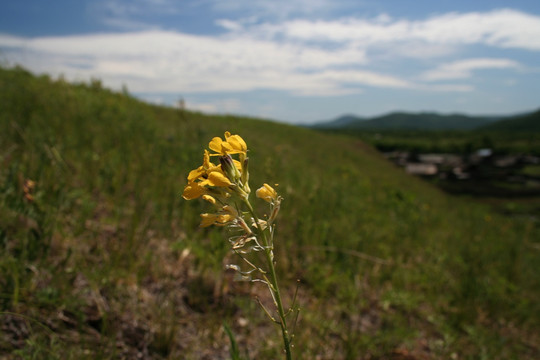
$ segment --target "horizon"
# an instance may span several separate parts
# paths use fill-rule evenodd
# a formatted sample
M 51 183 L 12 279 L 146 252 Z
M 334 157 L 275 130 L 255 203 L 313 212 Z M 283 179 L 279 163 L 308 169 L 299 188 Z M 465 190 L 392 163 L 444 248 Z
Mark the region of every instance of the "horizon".
M 85 0 L 77 3 L 61 0 L 46 4 L 37 0 L 23 2 L 1 2 L 0 7 L 0 62 L 10 65 L 18 64 L 35 74 L 48 74 L 53 78 L 63 75 L 67 80 L 88 82 L 93 78 L 100 79 L 105 87 L 119 91 L 125 86 L 132 95 L 146 102 L 171 106 L 183 99 L 188 110 L 214 114 L 232 114 L 300 125 L 334 119 L 347 114 L 372 118 L 395 112 L 452 114 L 456 113 L 471 116 L 509 116 L 531 112 L 540 107 L 537 95 L 540 91 L 540 3 L 532 0 L 517 0 L 510 3 L 487 1 L 469 2 L 461 0 L 450 3 L 423 1 L 407 4 L 396 0 L 352 2 L 348 0 L 284 1 L 235 0 L 225 3 L 215 0 L 200 2 L 189 0 L 180 3 L 170 0 Z
M 489 114 L 471 114 L 463 112 L 450 112 L 428 111 L 421 110 L 415 111 L 393 110 L 386 112 L 369 116 L 361 115 L 350 113 L 342 114 L 335 117 L 325 121 L 335 121 L 348 116 L 355 117 L 359 119 L 368 120 L 372 120 L 372 119 L 400 113 L 413 115 L 417 115 L 432 114 L 443 116 L 459 116 L 472 117 L 489 118 L 494 117 L 503 118 L 507 118 L 526 115 L 534 113 L 540 110 L 540 105 L 533 109 L 509 113 Z M 320 121 L 316 123 L 321 123 Z

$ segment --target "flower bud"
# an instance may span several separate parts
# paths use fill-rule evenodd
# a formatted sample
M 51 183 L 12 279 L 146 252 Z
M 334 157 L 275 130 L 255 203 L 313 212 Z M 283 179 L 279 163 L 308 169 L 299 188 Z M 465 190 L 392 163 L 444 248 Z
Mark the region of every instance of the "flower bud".
M 210 203 L 214 205 L 216 204 L 216 200 L 213 196 L 205 194 L 206 195 L 202 195 L 202 198 Z
M 222 170 L 231 181 L 231 182 L 235 182 L 236 180 L 240 179 L 241 175 L 237 168 L 236 167 L 231 156 L 229 155 L 219 157 L 220 161 Z
M 249 188 L 248 184 L 249 178 L 248 166 L 249 160 L 247 157 L 243 159 L 242 166 L 241 181 L 243 185 L 248 187 Z
M 265 183 L 264 182 L 263 186 L 256 191 L 256 196 L 270 203 L 278 199 L 278 196 L 276 191 L 269 185 Z

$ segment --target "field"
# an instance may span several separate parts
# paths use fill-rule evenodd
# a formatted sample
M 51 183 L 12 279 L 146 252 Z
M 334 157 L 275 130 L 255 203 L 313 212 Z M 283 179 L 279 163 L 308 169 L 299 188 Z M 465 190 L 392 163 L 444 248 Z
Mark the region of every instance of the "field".
M 348 134 L 359 138 L 382 151 L 392 151 L 397 149 L 411 151 L 419 153 L 448 153 L 465 154 L 470 153 L 477 149 L 490 148 L 497 154 L 514 154 L 527 153 L 533 155 L 540 156 L 540 132 L 536 131 L 525 132 L 521 131 L 473 130 L 374 130 L 345 130 Z M 339 134 L 342 130 L 329 130 L 328 132 Z
M 513 119 L 500 122 L 506 126 L 499 130 L 496 124 L 487 129 L 453 131 L 443 130 L 346 130 L 336 129 L 323 131 L 338 134 L 343 133 L 372 145 L 393 162 L 404 161 L 403 156 L 407 155 L 407 161 L 418 162 L 426 155 L 436 154 L 449 157 L 452 161 L 438 165 L 440 172 L 434 176 L 427 176 L 423 179 L 452 194 L 468 197 L 475 201 L 487 204 L 500 213 L 513 216 L 531 216 L 537 219 L 540 215 L 540 133 L 534 127 L 537 121 L 529 122 L 532 126 L 530 131 L 523 131 L 519 122 L 515 129 L 507 126 Z M 457 181 L 451 170 L 456 166 L 469 172 L 469 179 Z M 476 154 L 482 149 L 489 149 L 491 156 L 480 160 Z M 538 112 L 532 115 L 538 118 Z M 392 157 L 398 154 L 399 158 Z
M 284 198 L 276 236 L 276 260 L 286 303 L 291 301 L 299 279 L 300 318 L 295 330 L 294 353 L 296 359 L 540 359 L 540 224 L 531 216 L 508 217 L 469 199 L 453 197 L 415 177 L 407 175 L 358 138 L 332 134 L 257 119 L 209 115 L 141 103 L 126 93 L 112 93 L 95 80 L 88 84 L 71 84 L 44 76 L 36 78 L 22 69 L 0 69 L 0 358 L 45 359 L 229 359 L 230 343 L 223 324 L 230 327 L 244 359 L 280 359 L 279 331 L 269 323 L 253 298 L 258 295 L 265 302 L 265 289 L 260 285 L 234 281 L 223 266 L 234 261 L 221 228 L 199 228 L 199 214 L 207 209 L 204 203 L 180 198 L 189 171 L 199 165 L 209 140 L 227 130 L 242 136 L 248 144 L 252 190 L 265 182 L 275 184 Z

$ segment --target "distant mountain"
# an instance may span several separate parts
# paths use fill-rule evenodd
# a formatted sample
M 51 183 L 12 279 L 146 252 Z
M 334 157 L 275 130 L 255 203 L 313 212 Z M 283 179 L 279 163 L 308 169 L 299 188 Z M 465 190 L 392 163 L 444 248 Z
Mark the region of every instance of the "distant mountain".
M 330 121 L 317 123 L 311 126 L 311 127 L 316 128 L 339 128 L 348 127 L 357 122 L 364 121 L 366 121 L 366 119 L 353 115 L 344 115 Z
M 527 131 L 536 132 L 540 131 L 540 109 L 528 114 L 509 117 L 495 122 L 485 126 L 480 127 L 478 130 L 487 131 Z
M 501 117 L 487 116 L 472 116 L 457 114 L 444 115 L 436 113 L 416 113 L 396 112 L 385 115 L 366 119 L 350 115 L 346 115 L 330 121 L 316 124 L 314 128 L 333 129 L 362 129 L 385 130 L 470 130 L 485 126 L 501 119 Z

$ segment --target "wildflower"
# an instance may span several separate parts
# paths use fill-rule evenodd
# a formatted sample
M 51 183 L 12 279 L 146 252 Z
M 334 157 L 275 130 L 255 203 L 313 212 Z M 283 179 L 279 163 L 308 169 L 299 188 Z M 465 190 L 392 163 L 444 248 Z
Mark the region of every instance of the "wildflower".
M 188 175 L 188 181 L 193 181 L 201 178 L 206 174 L 219 168 L 217 166 L 210 162 L 210 158 L 209 153 L 206 149 L 204 152 L 203 163 L 204 164 L 198 167 L 198 168 L 191 171 Z
M 234 154 L 246 154 L 247 150 L 247 146 L 244 140 L 238 135 L 232 135 L 227 130 L 224 135 L 226 141 L 224 141 L 219 137 L 215 137 L 210 141 L 209 146 L 210 149 L 216 152 L 216 154 L 212 154 L 212 156 Z
M 209 152 L 205 150 L 203 158 L 203 164 L 189 173 L 187 178 L 188 182 L 182 195 L 184 199 L 189 200 L 194 199 L 206 194 L 207 195 L 209 191 L 208 187 L 226 188 L 234 186 L 234 177 L 232 180 L 222 171 L 222 165 L 216 165 L 211 162 Z M 231 159 L 232 166 L 238 174 L 237 177 L 241 177 L 240 171 L 241 165 L 239 161 Z M 227 196 L 228 190 L 224 189 L 214 191 L 222 195 Z
M 203 213 L 201 216 L 202 220 L 200 226 L 203 227 L 207 227 L 213 225 L 223 226 L 233 222 L 239 217 L 237 211 L 231 205 L 226 205 L 220 209 L 220 211 L 216 214 Z
M 204 213 L 200 215 L 202 219 L 201 218 L 201 222 L 200 227 L 207 227 L 216 224 L 218 220 L 219 215 L 215 214 Z
M 206 194 L 202 196 L 203 200 L 208 201 L 210 203 L 214 205 L 216 204 L 216 200 L 213 196 Z
M 27 200 L 31 202 L 34 201 L 34 197 L 32 193 L 36 185 L 36 182 L 30 179 L 26 179 L 24 182 L 23 187 L 24 196 Z
M 184 199 L 189 200 L 195 199 L 205 194 L 206 194 L 207 190 L 204 186 L 201 186 L 199 182 L 194 182 L 192 181 L 188 183 L 188 184 L 184 189 L 182 196 Z
M 256 192 L 256 196 L 270 203 L 276 200 L 277 200 L 278 196 L 277 192 L 269 185 L 265 183 L 264 183 L 262 187 L 259 188 Z
M 233 185 L 233 184 L 227 176 L 220 170 L 216 170 L 209 173 L 207 179 L 203 180 L 200 185 L 207 185 L 219 187 L 225 187 Z
M 291 359 L 291 342 L 292 338 L 287 329 L 286 317 L 292 310 L 293 306 L 286 312 L 283 307 L 274 266 L 273 239 L 275 226 L 274 221 L 279 211 L 282 199 L 272 187 L 266 183 L 256 191 L 256 196 L 264 200 L 270 204 L 270 216 L 265 216 L 266 221 L 259 218 L 249 200 L 250 188 L 248 183 L 249 177 L 248 169 L 247 146 L 244 140 L 238 135 L 232 135 L 227 131 L 224 135 L 224 139 L 216 136 L 210 141 L 208 147 L 214 153 L 204 150 L 203 161 L 202 165 L 189 172 L 187 179 L 188 183 L 185 187 L 182 195 L 184 199 L 189 200 L 200 197 L 215 207 L 216 213 L 202 213 L 200 227 L 207 227 L 212 225 L 228 227 L 232 235 L 229 239 L 232 249 L 248 268 L 247 272 L 237 265 L 229 265 L 229 268 L 236 270 L 242 279 L 266 284 L 273 300 L 279 321 L 275 319 L 265 307 L 259 302 L 265 312 L 272 321 L 280 325 L 284 342 L 284 346 L 287 360 Z M 211 156 L 219 156 L 219 164 L 214 164 L 211 160 Z

